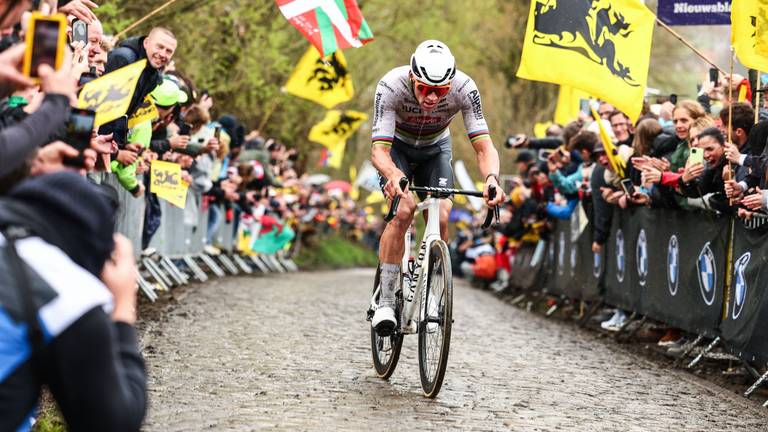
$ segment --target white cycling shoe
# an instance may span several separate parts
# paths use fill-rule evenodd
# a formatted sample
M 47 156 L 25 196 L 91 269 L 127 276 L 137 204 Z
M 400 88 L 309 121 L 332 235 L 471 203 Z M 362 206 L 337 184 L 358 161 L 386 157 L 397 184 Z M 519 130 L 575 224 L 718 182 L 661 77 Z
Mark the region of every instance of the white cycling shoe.
M 373 328 L 379 336 L 390 336 L 394 331 L 397 323 L 394 310 L 392 307 L 385 306 L 383 307 L 379 307 L 375 312 L 371 322 Z

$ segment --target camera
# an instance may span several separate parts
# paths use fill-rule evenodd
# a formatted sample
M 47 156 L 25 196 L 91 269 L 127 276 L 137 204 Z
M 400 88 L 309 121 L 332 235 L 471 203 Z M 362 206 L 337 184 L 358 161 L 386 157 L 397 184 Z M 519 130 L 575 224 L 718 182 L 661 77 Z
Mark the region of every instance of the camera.
M 94 128 L 95 112 L 90 110 L 73 108 L 66 126 L 66 134 L 62 140 L 71 146 L 79 152 L 78 156 L 71 158 L 67 158 L 63 161 L 65 165 L 75 167 L 82 167 L 85 161 L 83 151 L 90 146 L 90 142 Z

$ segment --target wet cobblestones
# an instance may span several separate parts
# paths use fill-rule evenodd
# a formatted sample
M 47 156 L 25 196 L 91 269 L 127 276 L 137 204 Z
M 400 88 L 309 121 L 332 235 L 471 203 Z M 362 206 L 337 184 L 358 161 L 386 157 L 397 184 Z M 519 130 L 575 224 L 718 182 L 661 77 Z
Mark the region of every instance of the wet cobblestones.
M 722 388 L 684 372 L 662 368 L 579 329 L 513 308 L 486 292 L 475 290 L 458 281 L 455 285 L 454 324 L 448 370 L 441 393 L 436 400 L 423 399 L 419 382 L 416 335 L 406 337 L 399 365 L 389 382 L 376 379 L 371 367 L 369 330 L 364 314 L 374 273 L 368 269 L 223 279 L 193 289 L 163 320 L 146 325 L 141 339 L 150 375 L 150 408 L 145 431 L 232 430 L 352 431 L 375 430 L 657 431 L 683 431 L 768 430 L 768 412 Z

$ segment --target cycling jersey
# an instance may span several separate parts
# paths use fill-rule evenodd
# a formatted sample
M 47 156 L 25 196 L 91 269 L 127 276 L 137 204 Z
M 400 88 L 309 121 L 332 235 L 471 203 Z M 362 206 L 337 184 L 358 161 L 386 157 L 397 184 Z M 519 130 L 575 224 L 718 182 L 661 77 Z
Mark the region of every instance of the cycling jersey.
M 410 66 L 402 66 L 392 70 L 383 77 L 378 84 L 374 100 L 374 116 L 372 130 L 372 140 L 374 144 L 391 145 L 395 138 L 410 146 L 421 147 L 432 145 L 450 136 L 449 125 L 457 113 L 461 110 L 469 140 L 474 142 L 480 139 L 489 137 L 489 130 L 482 109 L 480 94 L 474 81 L 461 71 L 457 71 L 449 92 L 432 111 L 424 112 L 414 94 L 409 76 Z

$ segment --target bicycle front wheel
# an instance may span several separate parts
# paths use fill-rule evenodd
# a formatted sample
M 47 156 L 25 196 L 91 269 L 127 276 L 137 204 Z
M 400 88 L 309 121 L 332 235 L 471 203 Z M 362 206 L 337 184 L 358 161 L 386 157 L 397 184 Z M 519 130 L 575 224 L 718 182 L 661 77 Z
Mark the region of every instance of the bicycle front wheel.
M 438 240 L 432 243 L 429 253 L 429 272 L 427 276 L 427 285 L 421 299 L 418 343 L 420 376 L 424 395 L 429 398 L 436 397 L 441 388 L 446 369 L 450 342 L 452 319 L 452 276 L 450 258 L 447 246 L 444 241 Z
M 403 339 L 403 335 L 398 328 L 390 336 L 380 336 L 371 328 L 371 337 L 372 357 L 374 368 L 378 377 L 386 380 L 391 376 L 395 369 L 399 359 Z M 381 269 L 377 268 L 374 284 L 374 293 L 379 284 Z M 396 317 L 400 314 L 400 303 L 398 298 L 398 306 L 396 309 Z M 378 305 L 378 295 L 375 300 Z

